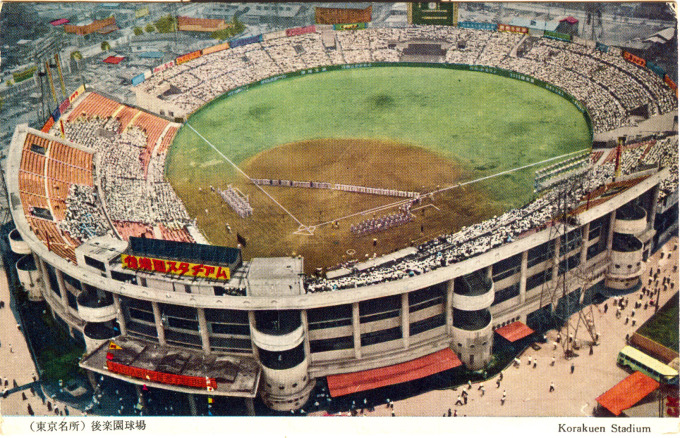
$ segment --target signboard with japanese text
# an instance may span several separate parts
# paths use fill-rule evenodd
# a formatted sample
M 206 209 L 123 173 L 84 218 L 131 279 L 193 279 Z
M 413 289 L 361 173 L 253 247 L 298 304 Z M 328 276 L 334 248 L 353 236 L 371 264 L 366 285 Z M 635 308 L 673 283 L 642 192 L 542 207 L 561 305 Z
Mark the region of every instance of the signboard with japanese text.
M 509 32 L 525 34 L 529 33 L 529 29 L 527 27 L 517 26 L 505 24 L 499 24 L 498 27 L 498 31 L 501 32 Z
M 197 58 L 201 56 L 202 52 L 201 50 L 196 50 L 198 51 L 191 52 L 189 53 L 176 58 L 176 64 L 179 65 Z
M 227 281 L 230 279 L 230 269 L 226 267 L 196 263 L 186 262 L 126 254 L 121 254 L 121 261 L 124 268 L 133 270 L 137 270 L 167 274 L 193 277 Z
M 646 60 L 642 58 L 625 51 L 622 50 L 621 53 L 624 59 L 639 66 L 644 67 L 646 66 Z
M 161 72 L 175 65 L 175 61 L 170 61 L 166 63 L 165 63 L 154 68 L 153 71 L 154 74 Z
M 84 93 L 85 93 L 85 86 L 83 85 L 81 85 L 70 95 L 68 99 L 69 101 L 69 103 L 73 103 L 78 97 Z
M 152 381 L 171 385 L 204 388 L 209 391 L 216 389 L 217 385 L 216 379 L 207 377 L 203 377 L 180 375 L 144 369 L 126 365 L 107 360 L 106 366 L 109 371 L 144 380 Z

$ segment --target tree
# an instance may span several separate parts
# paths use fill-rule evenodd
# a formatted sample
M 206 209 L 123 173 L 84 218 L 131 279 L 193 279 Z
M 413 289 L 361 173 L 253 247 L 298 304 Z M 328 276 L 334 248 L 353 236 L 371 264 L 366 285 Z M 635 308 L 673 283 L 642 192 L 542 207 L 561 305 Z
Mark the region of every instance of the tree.
M 133 31 L 134 35 L 138 36 L 143 34 L 143 30 L 139 27 L 137 26 L 133 28 Z
M 155 31 L 155 28 L 153 24 L 149 23 L 145 28 L 145 30 L 147 33 L 151 33 Z
M 111 48 L 110 43 L 107 41 L 103 41 L 100 46 L 102 51 L 109 51 Z
M 76 50 L 76 51 L 70 53 L 70 58 L 76 62 L 76 68 L 79 72 L 80 70 L 80 62 L 83 58 L 82 53 Z
M 156 28 L 159 33 L 169 33 L 177 31 L 177 19 L 171 15 L 166 16 L 162 17 L 154 23 Z
M 234 16 L 232 20 L 232 25 L 225 29 L 213 32 L 211 35 L 211 38 L 221 40 L 227 39 L 241 33 L 245 30 L 246 26 L 241 22 Z

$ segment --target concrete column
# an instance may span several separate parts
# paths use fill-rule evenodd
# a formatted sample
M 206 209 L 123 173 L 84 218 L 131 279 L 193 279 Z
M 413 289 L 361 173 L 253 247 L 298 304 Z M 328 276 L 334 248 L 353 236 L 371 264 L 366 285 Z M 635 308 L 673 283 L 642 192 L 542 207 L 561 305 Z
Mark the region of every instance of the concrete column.
M 148 412 L 148 407 L 142 389 L 139 385 L 135 385 L 135 388 L 138 399 L 139 404 L 141 404 L 142 408 L 142 413 L 147 414 Z
M 249 416 L 255 416 L 254 402 L 253 398 L 246 398 L 244 399 L 248 415 Z
M 90 370 L 86 370 L 86 374 L 89 382 L 93 390 L 95 389 L 97 385 L 95 373 L 94 372 Z
M 197 416 L 197 411 L 196 402 L 193 394 L 187 394 L 187 397 L 189 402 L 190 412 L 192 416 Z
M 447 287 L 445 304 L 446 326 L 446 332 L 449 336 L 452 334 L 453 320 L 453 304 L 454 284 L 454 279 L 447 281 Z
M 580 264 L 584 266 L 587 261 L 588 238 L 590 230 L 590 222 L 583 227 L 582 232 L 581 246 L 580 259 Z
M 64 284 L 63 275 L 61 271 L 55 268 L 55 272 L 57 280 L 59 291 L 61 295 L 61 303 L 64 308 L 65 312 L 69 312 L 70 313 L 68 301 L 67 291 Z
M 42 258 L 38 256 L 34 257 L 38 263 L 38 267 L 41 273 L 42 281 L 43 283 L 45 296 L 46 296 L 52 293 L 50 288 L 49 279 L 46 267 L 44 262 Z
M 402 293 L 401 296 L 401 322 L 403 345 L 404 349 L 408 349 L 409 345 L 410 329 L 409 322 L 410 324 L 409 310 L 408 297 L 408 293 Z
M 308 320 L 307 313 L 306 309 L 301 309 L 301 321 L 303 328 L 303 336 L 304 336 L 303 340 L 305 356 L 307 361 L 311 361 L 310 355 L 311 353 L 308 326 Z
M 256 324 L 255 315 L 254 311 L 250 310 L 249 312 L 248 310 L 248 316 L 250 327 L 251 332 L 256 329 Z M 251 342 L 253 354 L 257 361 L 259 362 L 259 352 L 256 345 L 255 344 L 252 340 L 252 335 L 251 337 Z
M 493 265 L 491 265 L 487 267 L 487 277 L 490 279 L 494 278 L 493 277 Z
M 554 246 L 553 266 L 552 269 L 552 281 L 556 282 L 559 274 L 560 249 L 561 245 L 561 239 L 559 236 L 555 239 Z
M 658 202 L 659 194 L 659 186 L 657 185 L 652 189 L 651 204 L 652 204 L 648 212 L 648 229 L 653 229 L 656 215 L 656 207 Z
M 359 303 L 355 301 L 352 305 L 352 318 L 353 334 L 354 350 L 356 359 L 361 359 L 361 337 L 360 320 Z
M 202 308 L 197 308 L 197 312 L 199 328 L 202 344 L 202 348 L 205 354 L 210 354 L 210 348 L 209 333 L 206 319 L 205 314 L 205 310 Z
M 520 277 L 519 288 L 520 304 L 524 304 L 526 300 L 526 286 L 528 263 L 528 251 L 523 251 L 521 258 L 521 264 Z
M 608 229 L 607 244 L 607 256 L 608 260 L 610 258 L 613 244 L 614 226 L 615 221 L 616 211 L 612 211 L 610 215 L 609 230 Z
M 116 312 L 116 319 L 118 323 L 121 333 L 121 335 L 126 336 L 127 332 L 125 319 L 120 302 L 120 298 L 118 294 L 112 293 L 113 301 Z
M 151 303 L 155 321 L 155 324 L 160 345 L 165 346 L 166 344 L 164 329 L 163 322 L 162 324 L 162 319 L 159 306 L 157 302 L 153 301 Z

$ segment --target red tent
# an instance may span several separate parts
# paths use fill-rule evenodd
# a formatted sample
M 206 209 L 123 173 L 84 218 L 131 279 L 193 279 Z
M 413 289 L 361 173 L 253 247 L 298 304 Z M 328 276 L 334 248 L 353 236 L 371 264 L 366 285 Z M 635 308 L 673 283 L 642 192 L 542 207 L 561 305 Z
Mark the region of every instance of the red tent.
M 535 332 L 532 329 L 520 321 L 517 321 L 503 327 L 497 329 L 496 333 L 504 338 L 510 342 L 514 342 L 527 336 Z
M 660 386 L 658 382 L 639 371 L 636 371 L 603 394 L 596 398 L 597 402 L 615 415 L 620 415 L 623 410 L 630 408 Z
M 572 16 L 569 16 L 561 20 L 560 21 L 560 22 L 564 22 L 565 21 L 572 25 L 578 23 L 578 19 Z
M 103 62 L 111 64 L 117 64 L 121 62 L 126 57 L 122 57 L 110 56 L 103 60 Z
M 331 397 L 336 397 L 414 380 L 428 376 L 462 365 L 462 363 L 453 351 L 447 348 L 438 352 L 407 362 L 386 367 L 345 374 L 333 375 L 326 377 Z

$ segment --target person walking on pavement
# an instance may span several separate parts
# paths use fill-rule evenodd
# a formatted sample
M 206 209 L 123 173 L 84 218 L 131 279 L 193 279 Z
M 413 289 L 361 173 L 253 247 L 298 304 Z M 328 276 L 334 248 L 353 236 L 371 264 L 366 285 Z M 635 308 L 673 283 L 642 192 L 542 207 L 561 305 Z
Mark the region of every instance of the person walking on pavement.
M 505 389 L 503 393 L 503 394 L 500 401 L 501 401 L 501 405 L 504 405 L 506 398 L 506 394 Z
M 457 398 L 457 400 L 455 404 L 456 405 L 463 405 L 463 403 L 461 399 L 461 398 L 460 394 Z
M 573 374 L 575 369 L 575 365 L 576 364 L 572 363 L 570 368 L 571 370 L 571 374 Z
M 555 355 L 553 355 L 551 362 L 551 364 L 549 365 L 553 366 L 555 365 L 555 361 L 556 361 Z
M 549 392 L 553 392 L 555 389 L 555 387 L 554 382 L 551 381 L 549 389 Z

